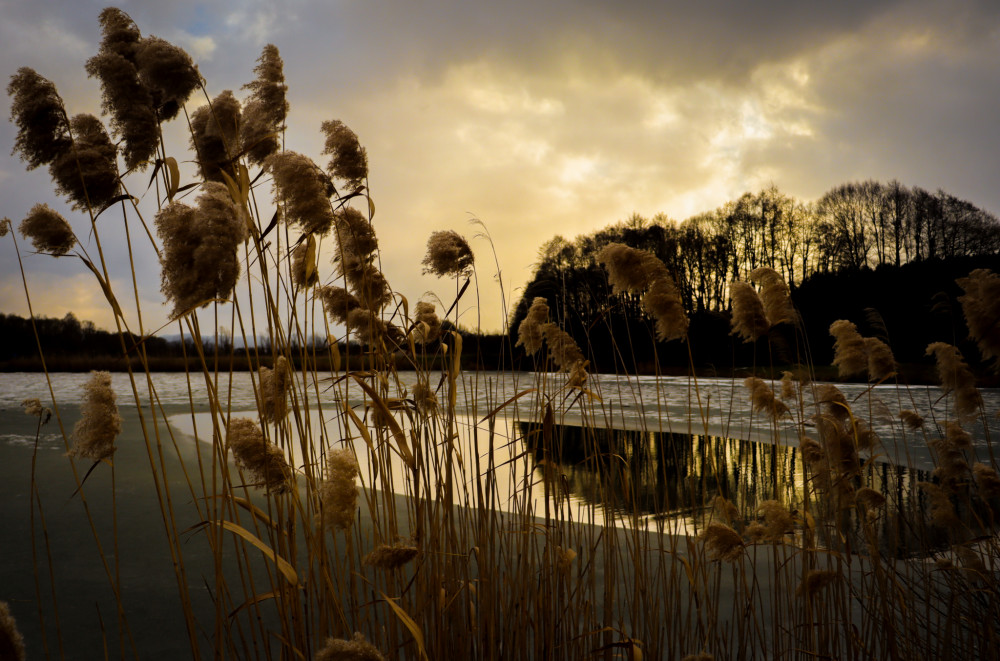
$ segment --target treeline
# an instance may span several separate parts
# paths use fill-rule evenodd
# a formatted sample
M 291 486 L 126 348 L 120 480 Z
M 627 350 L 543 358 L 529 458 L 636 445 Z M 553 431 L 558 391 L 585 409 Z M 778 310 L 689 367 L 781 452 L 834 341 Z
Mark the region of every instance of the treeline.
M 758 362 L 751 351 L 734 345 L 729 334 L 729 283 L 748 279 L 750 272 L 763 265 L 779 271 L 793 290 L 793 300 L 807 292 L 815 299 L 803 302 L 805 309 L 821 305 L 843 309 L 842 299 L 872 298 L 875 292 L 850 292 L 837 284 L 860 281 L 857 274 L 880 272 L 866 286 L 888 288 L 908 286 L 887 274 L 909 270 L 923 289 L 895 297 L 889 289 L 882 290 L 886 305 L 950 288 L 944 281 L 951 265 L 992 264 L 1000 253 L 1000 222 L 994 215 L 943 191 L 935 193 L 898 184 L 869 181 L 838 186 L 813 203 L 802 203 L 771 187 L 678 223 L 660 214 L 649 220 L 638 215 L 570 242 L 559 235 L 542 246 L 534 273 L 511 317 L 513 337 L 532 300 L 540 296 L 548 300 L 551 316 L 591 355 L 597 369 L 652 371 L 670 365 L 688 365 L 687 348 L 648 342 L 648 325 L 636 296 L 612 294 L 605 272 L 595 257 L 605 245 L 617 242 L 652 252 L 664 262 L 673 275 L 692 322 L 690 334 L 696 364 L 740 365 Z M 826 345 L 826 328 L 810 328 L 808 336 Z M 806 325 L 824 323 L 806 318 Z M 826 359 L 824 349 L 814 358 Z M 920 362 L 919 355 L 905 357 Z M 925 308 L 910 306 L 915 313 Z

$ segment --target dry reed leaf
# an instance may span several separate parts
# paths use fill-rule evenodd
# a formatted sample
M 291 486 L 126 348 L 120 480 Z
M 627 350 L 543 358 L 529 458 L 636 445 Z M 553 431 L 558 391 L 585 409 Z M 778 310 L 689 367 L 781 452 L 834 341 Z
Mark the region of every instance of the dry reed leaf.
M 416 469 L 415 459 L 404 434 L 401 428 L 392 416 L 383 398 L 366 382 L 356 374 L 352 373 L 352 377 L 371 399 L 373 406 L 379 410 L 396 442 L 399 454 L 411 471 Z
M 397 604 L 395 600 L 388 597 L 383 593 L 380 593 L 382 598 L 390 607 L 398 618 L 406 627 L 410 632 L 416 642 L 420 658 L 429 661 L 425 648 L 423 634 L 416 622 Z
M 297 573 L 294 567 L 286 560 L 280 556 L 269 546 L 248 530 L 239 525 L 234 522 L 225 520 L 210 522 L 238 535 L 262 552 L 264 556 L 273 561 L 280 572 L 288 582 L 295 586 L 299 585 Z

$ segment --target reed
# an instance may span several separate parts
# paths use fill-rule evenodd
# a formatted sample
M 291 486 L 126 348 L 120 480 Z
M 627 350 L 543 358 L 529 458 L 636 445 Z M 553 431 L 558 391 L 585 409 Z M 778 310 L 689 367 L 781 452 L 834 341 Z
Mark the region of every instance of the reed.
M 112 136 L 89 114 L 69 119 L 53 83 L 21 68 L 9 85 L 19 153 L 30 168 L 49 164 L 54 187 L 87 217 L 69 222 L 40 204 L 19 227 L 39 252 L 78 256 L 98 282 L 117 323 L 131 393 L 114 393 L 107 375 L 94 374 L 67 459 L 113 478 L 97 485 L 76 476 L 79 499 L 115 493 L 115 440 L 121 425 L 116 399 L 132 397 L 140 427 L 192 658 L 328 659 L 995 658 L 1000 652 L 1000 548 L 995 535 L 1000 493 L 997 465 L 968 436 L 977 419 L 990 442 L 982 398 L 957 347 L 931 344 L 949 406 L 924 419 L 914 404 L 891 420 L 893 438 L 881 438 L 872 427 L 882 415 L 873 386 L 898 378 L 891 348 L 842 319 L 831 325 L 840 373 L 861 375 L 871 386 L 856 396 L 815 380 L 787 285 L 773 269 L 755 269 L 750 283 L 732 283 L 733 331 L 743 341 L 770 344 L 780 333 L 802 367 L 779 381 L 750 376 L 729 397 L 690 374 L 684 414 L 667 406 L 664 380 L 653 380 L 663 415 L 643 418 L 638 441 L 612 433 L 622 413 L 609 403 L 612 388 L 632 389 L 630 405 L 646 407 L 638 378 L 617 373 L 615 386 L 586 370 L 596 350 L 626 356 L 632 337 L 619 336 L 607 347 L 580 346 L 537 297 L 515 335 L 536 368 L 528 374 L 463 371 L 464 336 L 448 319 L 468 291 L 478 294 L 477 263 L 470 243 L 455 231 L 434 232 L 421 268 L 455 282 L 454 299 L 410 305 L 383 276 L 366 153 L 357 134 L 336 119 L 321 124 L 326 167 L 283 147 L 282 132 L 290 113 L 279 49 L 265 46 L 243 101 L 227 90 L 191 110 L 191 94 L 207 85 L 186 53 L 159 38 L 144 36 L 124 11 L 101 12 L 102 42 L 86 69 L 102 86 Z M 130 259 L 158 258 L 172 325 L 195 349 L 184 361 L 190 416 L 207 420 L 191 450 L 167 423 L 150 360 L 130 333 L 149 338 L 136 271 L 124 288 L 111 281 L 102 244 L 110 223 L 93 221 L 110 199 L 119 201 Z M 612 243 L 598 254 L 614 290 L 648 316 L 658 341 L 694 344 L 673 276 L 654 254 Z M 734 439 L 713 444 L 708 411 L 748 411 L 747 437 L 763 440 L 767 460 L 788 468 L 787 479 L 749 489 L 725 482 L 726 465 L 746 450 Z M 119 538 L 140 533 L 114 525 L 109 537 L 89 523 L 116 600 L 119 656 L 140 657 L 117 563 Z M 998 354 L 990 299 L 997 277 L 977 271 L 964 282 L 966 313 L 986 359 Z M 901 476 L 881 458 L 925 433 L 936 468 L 913 498 L 902 498 Z M 252 366 L 253 411 L 234 405 L 234 365 Z M 126 192 L 150 180 L 156 181 L 155 236 L 145 229 L 147 210 Z M 9 610 L 0 602 L 0 650 L 23 655 Z M 190 118 L 187 148 L 163 143 L 161 125 L 177 117 Z M 218 351 L 223 327 L 241 341 Z M 591 486 L 582 504 L 569 491 L 583 482 Z M 32 399 L 24 405 L 32 415 L 44 416 L 43 404 Z M 87 516 L 117 522 L 114 508 Z M 884 538 L 907 535 L 907 552 Z M 674 480 L 681 465 L 694 467 L 688 479 Z M 54 589 L 49 601 L 73 599 Z M 579 421 L 575 436 L 562 422 Z

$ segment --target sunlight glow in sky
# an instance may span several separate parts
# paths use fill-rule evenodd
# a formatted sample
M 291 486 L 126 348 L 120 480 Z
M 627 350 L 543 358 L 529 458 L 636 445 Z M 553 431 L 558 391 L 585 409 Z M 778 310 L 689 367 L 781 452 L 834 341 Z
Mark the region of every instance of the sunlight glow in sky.
M 1000 191 L 995 184 L 1000 158 L 1000 133 L 995 128 L 1000 82 L 1000 5 L 993 1 L 817 2 L 715 0 L 707 3 L 556 1 L 547 3 L 367 2 L 178 0 L 170 3 L 122 2 L 144 33 L 160 36 L 186 48 L 198 63 L 212 95 L 247 83 L 262 46 L 273 42 L 283 56 L 291 106 L 285 145 L 324 163 L 320 122 L 339 118 L 358 133 L 368 154 L 383 268 L 390 284 L 413 303 L 431 291 L 446 299 L 454 285 L 419 273 L 427 237 L 432 231 L 451 228 L 469 237 L 478 257 L 483 316 L 463 316 L 464 325 L 499 331 L 504 319 L 490 247 L 468 220 L 479 217 L 492 234 L 509 306 L 516 302 L 542 244 L 558 233 L 571 239 L 639 213 L 649 218 L 661 212 L 678 221 L 770 185 L 807 202 L 840 183 L 871 178 L 949 191 L 995 213 L 1000 211 Z M 98 49 L 101 2 L 0 0 L 0 57 L 6 76 L 27 65 L 55 82 L 71 113 L 101 111 L 98 82 L 86 78 L 82 64 Z M 109 327 L 98 287 L 77 260 L 25 256 L 36 313 L 59 317 L 69 311 Z M 39 200 L 57 206 L 78 229 L 83 219 L 54 198 L 46 170 L 27 172 L 11 151 L 14 126 L 2 123 L 0 138 L 0 214 L 18 223 Z M 11 241 L 0 239 L 0 312 L 27 313 Z M 163 324 L 168 310 L 160 297 L 156 260 L 139 266 L 148 326 Z M 187 149 L 183 126 L 168 129 L 168 152 Z M 115 283 L 128 290 L 127 260 L 119 255 Z

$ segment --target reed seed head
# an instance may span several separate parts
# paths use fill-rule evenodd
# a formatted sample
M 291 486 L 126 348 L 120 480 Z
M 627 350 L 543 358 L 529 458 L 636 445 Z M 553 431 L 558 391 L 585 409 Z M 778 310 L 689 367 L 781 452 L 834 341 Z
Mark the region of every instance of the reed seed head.
M 260 413 L 262 420 L 274 422 L 283 419 L 287 413 L 287 393 L 291 384 L 292 375 L 287 359 L 283 356 L 279 356 L 275 362 L 273 370 L 262 366 L 259 371 L 260 395 L 261 406 Z
M 771 326 L 775 326 L 781 323 L 792 322 L 795 317 L 788 286 L 784 279 L 774 269 L 767 267 L 760 267 L 750 272 L 750 280 L 759 285 L 760 297 L 763 303 L 766 319 Z
M 293 473 L 280 448 L 265 439 L 259 424 L 247 418 L 234 418 L 230 422 L 227 432 L 226 444 L 235 456 L 237 465 L 250 476 L 256 485 L 264 487 L 267 493 L 278 494 L 288 493 L 292 489 Z
M 438 408 L 438 402 L 437 397 L 433 389 L 427 384 L 420 380 L 413 388 L 412 396 L 417 409 L 422 415 L 430 415 L 436 412 Z
M 783 540 L 786 534 L 791 533 L 794 529 L 794 518 L 785 506 L 776 500 L 765 500 L 758 505 L 757 512 L 764 518 L 765 534 L 766 538 L 770 541 L 775 541 L 779 542 Z
M 885 506 L 886 500 L 885 496 L 881 493 L 869 487 L 861 487 L 855 491 L 856 502 L 862 505 L 870 511 L 879 509 Z
M 942 342 L 936 342 L 927 346 L 926 354 L 935 356 L 938 373 L 941 385 L 945 392 L 953 394 L 953 407 L 957 417 L 961 421 L 965 421 L 975 418 L 982 405 L 982 399 L 975 385 L 975 379 L 959 351 L 955 346 Z
M 543 325 L 541 329 L 549 349 L 549 357 L 561 371 L 570 371 L 578 363 L 582 363 L 585 359 L 574 338 L 553 323 L 549 322 Z
M 271 43 L 264 47 L 254 70 L 258 77 L 243 87 L 252 93 L 243 108 L 243 120 L 240 126 L 241 147 L 250 162 L 261 166 L 268 157 L 280 150 L 280 134 L 283 130 L 289 107 L 286 97 L 287 88 L 283 72 L 283 61 L 277 48 Z
M 330 175 L 345 182 L 349 190 L 356 191 L 363 187 L 368 175 L 368 163 L 365 149 L 361 146 L 357 135 L 339 120 L 328 120 L 321 123 L 321 129 L 326 136 L 325 146 L 322 154 L 331 156 L 327 169 Z
M 72 435 L 74 443 L 68 455 L 72 457 L 91 459 L 96 462 L 111 457 L 116 449 L 114 442 L 121 430 L 121 420 L 116 402 L 116 395 L 111 386 L 112 381 L 110 373 L 94 371 L 84 386 L 84 394 L 80 420 L 75 424 Z
M 30 68 L 22 67 L 11 78 L 6 91 L 11 98 L 10 120 L 18 127 L 14 150 L 27 165 L 28 171 L 49 163 L 69 148 L 70 144 L 68 119 L 63 102 L 54 84 Z
M 796 590 L 796 596 L 803 597 L 811 599 L 827 588 L 835 583 L 839 579 L 839 575 L 836 571 L 830 570 L 809 570 L 806 574 L 802 582 Z
M 386 570 L 396 569 L 408 563 L 418 555 L 419 549 L 411 540 L 388 545 L 380 545 L 362 559 L 363 564 Z
M 872 337 L 864 338 L 865 350 L 867 356 L 868 374 L 869 381 L 880 382 L 894 376 L 897 371 L 897 365 L 890 347 L 880 339 Z
M 385 334 L 387 330 L 386 324 L 371 311 L 363 307 L 360 307 L 353 310 L 348 314 L 346 325 L 349 330 L 355 333 L 358 340 L 363 343 L 369 345 L 377 345 Z
M 996 469 L 981 462 L 977 462 L 972 466 L 972 471 L 981 496 L 984 498 L 995 498 L 1000 497 L 1000 475 Z
M 0 601 L 0 659 L 8 659 L 12 661 L 25 661 L 26 657 L 24 640 L 17 627 L 16 622 L 10 611 L 9 605 L 5 602 Z
M 328 187 L 329 181 L 317 165 L 308 157 L 292 151 L 284 151 L 272 155 L 267 158 L 265 166 L 271 168 L 275 196 L 285 205 L 285 217 L 289 223 L 299 226 L 304 233 L 324 235 L 334 226 L 335 216 L 330 204 L 330 196 L 332 189 Z
M 426 254 L 422 262 L 424 266 L 423 273 L 433 274 L 440 277 L 450 276 L 461 277 L 467 277 L 471 274 L 474 263 L 474 256 L 468 243 L 461 235 L 452 230 L 443 230 L 432 233 L 428 240 Z
M 176 201 L 163 208 L 155 217 L 157 232 L 163 244 L 161 256 L 161 290 L 174 305 L 172 315 L 177 316 L 197 306 L 204 306 L 216 298 L 229 298 L 241 273 L 237 249 L 248 237 L 247 225 L 241 209 L 236 206 L 226 186 L 213 182 L 203 184 L 201 195 L 197 198 L 198 208 L 194 209 Z
M 956 282 L 966 292 L 959 298 L 969 330 L 969 336 L 976 341 L 984 360 L 993 360 L 993 370 L 1000 370 L 1000 276 L 987 269 L 976 269 L 965 278 L 960 278 Z
M 387 281 L 377 266 L 367 259 L 358 259 L 350 255 L 344 254 L 337 265 L 338 274 L 346 279 L 362 306 L 375 311 L 380 310 L 392 300 L 391 290 Z
M 916 484 L 928 497 L 930 502 L 930 521 L 933 525 L 944 528 L 952 528 L 959 525 L 959 521 L 948 493 L 939 486 L 929 482 L 921 481 Z
M 902 410 L 899 415 L 902 422 L 906 427 L 912 430 L 918 429 L 924 425 L 924 418 L 912 410 Z
M 835 418 L 843 420 L 849 417 L 850 413 L 850 409 L 849 404 L 843 392 L 833 384 L 820 384 L 816 386 L 815 397 L 815 402 L 820 405 L 823 410 L 826 414 Z
M 19 231 L 23 237 L 30 240 L 37 251 L 50 253 L 56 256 L 66 255 L 76 244 L 76 238 L 69 224 L 61 215 L 46 204 L 35 204 L 19 226 Z
M 357 508 L 358 490 L 355 480 L 359 473 L 359 466 L 352 452 L 348 449 L 329 449 L 326 458 L 326 476 L 320 485 L 319 494 L 321 505 L 322 526 L 340 530 L 347 530 L 353 522 Z
M 140 82 L 150 92 L 152 104 L 161 120 L 167 121 L 177 116 L 181 108 L 201 82 L 201 77 L 197 67 L 188 53 L 179 47 L 155 36 L 149 36 L 138 43 L 135 50 L 135 62 Z
M 371 222 L 363 214 L 353 207 L 345 207 L 335 213 L 335 231 L 343 255 L 358 260 L 365 260 L 377 250 L 378 246 L 377 238 Z
M 745 544 L 739 533 L 729 526 L 719 523 L 711 523 L 698 535 L 705 545 L 705 549 L 710 558 L 723 561 L 732 562 L 738 560 L 744 552 Z
M 515 346 L 523 346 L 528 355 L 534 355 L 541 349 L 544 339 L 543 327 L 547 324 L 549 309 L 547 301 L 544 297 L 536 297 L 518 328 L 518 340 Z
M 81 114 L 73 117 L 71 123 L 73 138 L 72 144 L 52 160 L 49 170 L 59 193 L 64 195 L 72 202 L 74 209 L 83 210 L 89 208 L 99 210 L 119 193 L 120 188 L 117 167 L 117 150 L 99 119 L 91 115 Z
M 441 322 L 436 313 L 434 305 L 431 302 L 419 301 L 416 306 L 415 313 L 415 325 L 412 332 L 415 342 L 426 345 L 437 339 L 441 334 Z
M 715 496 L 712 502 L 712 515 L 728 525 L 732 525 L 741 519 L 739 510 L 733 502 L 722 496 Z
M 649 251 L 636 249 L 620 243 L 610 243 L 598 252 L 596 258 L 598 262 L 604 266 L 608 273 L 608 279 L 612 286 L 614 293 L 637 293 L 646 289 L 656 280 L 671 277 L 662 261 Z
M 30 398 L 22 400 L 22 406 L 25 414 L 31 416 L 38 417 L 42 425 L 47 424 L 52 417 L 52 409 L 43 406 L 38 398 Z
M 322 301 L 327 314 L 333 319 L 339 323 L 346 324 L 349 316 L 352 311 L 361 308 L 360 302 L 349 292 L 343 288 L 332 286 L 324 286 L 318 289 L 318 293 Z
M 235 180 L 235 171 L 234 163 L 239 149 L 238 130 L 241 120 L 241 105 L 230 90 L 224 90 L 210 103 L 196 109 L 191 115 L 191 147 L 196 151 L 199 173 L 205 181 L 224 182 L 222 171 Z
M 750 390 L 752 407 L 755 412 L 763 412 L 769 415 L 772 419 L 776 421 L 783 416 L 789 413 L 789 407 L 775 397 L 774 393 L 761 378 L 753 377 L 749 377 L 744 380 L 745 387 Z
M 365 639 L 361 633 L 355 632 L 351 640 L 329 638 L 321 650 L 313 657 L 314 661 L 385 661 L 385 658 L 379 650 Z
M 144 169 L 155 154 L 159 135 L 157 118 L 152 92 L 141 82 L 135 61 L 141 40 L 141 34 L 130 17 L 124 12 L 115 8 L 107 8 L 101 12 L 99 20 L 102 27 L 103 38 L 97 54 L 87 61 L 86 69 L 89 76 L 99 78 L 102 88 L 102 106 L 105 113 L 111 115 L 111 127 L 114 134 L 124 140 L 122 151 L 127 169 Z
M 863 373 L 868 370 L 868 359 L 865 341 L 858 331 L 855 324 L 846 320 L 837 320 L 832 323 L 829 330 L 830 334 L 836 339 L 834 344 L 835 354 L 833 365 L 837 366 L 839 376 L 848 377 Z
M 744 342 L 753 342 L 766 334 L 770 327 L 765 315 L 763 303 L 754 287 L 747 282 L 735 281 L 730 284 L 730 292 L 732 304 L 731 334 L 738 334 Z
M 652 282 L 648 290 L 642 297 L 642 305 L 645 311 L 656 320 L 656 333 L 658 341 L 668 341 L 678 339 L 682 339 L 686 336 L 689 325 L 689 320 L 684 309 L 679 292 L 676 287 L 672 278 L 664 273 Z
M 0 238 L 4 237 L 10 232 L 12 224 L 11 220 L 7 217 L 2 217 L 4 218 L 0 218 Z

